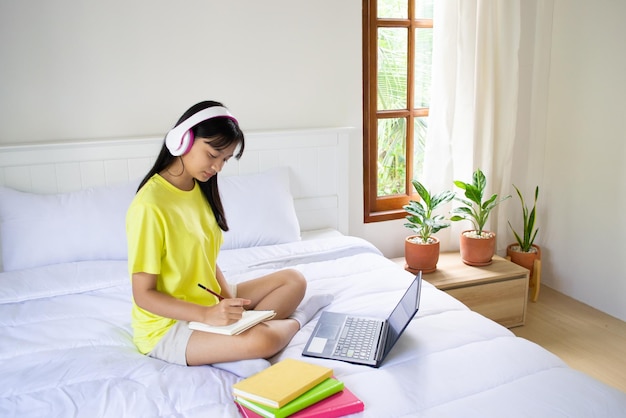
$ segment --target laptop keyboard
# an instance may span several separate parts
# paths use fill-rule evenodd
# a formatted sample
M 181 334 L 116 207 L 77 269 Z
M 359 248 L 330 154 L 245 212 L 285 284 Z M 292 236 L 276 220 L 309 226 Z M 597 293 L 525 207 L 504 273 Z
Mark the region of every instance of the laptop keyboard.
M 370 319 L 347 317 L 344 325 L 343 330 L 335 349 L 334 355 L 347 358 L 362 359 L 371 359 L 373 350 L 372 349 L 376 342 L 377 332 L 380 326 L 380 321 Z

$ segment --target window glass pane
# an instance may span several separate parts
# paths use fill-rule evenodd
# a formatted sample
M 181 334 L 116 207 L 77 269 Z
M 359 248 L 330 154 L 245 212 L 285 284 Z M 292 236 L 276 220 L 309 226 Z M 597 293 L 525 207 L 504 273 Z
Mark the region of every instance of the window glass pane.
M 405 28 L 380 28 L 378 32 L 378 57 L 377 80 L 378 87 L 377 102 L 377 110 L 403 109 L 407 109 L 407 36 L 408 30 Z
M 415 0 L 415 17 L 419 19 L 421 18 L 428 19 L 433 19 L 433 0 Z
M 421 179 L 423 174 L 424 153 L 425 149 L 428 117 L 418 117 L 414 119 L 414 137 L 413 152 L 414 150 L 413 159 L 413 179 Z
M 390 118 L 388 119 L 378 119 L 378 126 L 377 139 L 378 167 L 377 192 L 378 196 L 387 196 L 405 193 L 406 175 L 406 160 L 405 156 L 406 144 L 406 119 L 402 118 Z
M 433 28 L 419 28 L 415 30 L 415 47 L 414 90 L 414 108 L 430 107 L 430 102 L 431 71 L 432 67 L 432 40 Z
M 377 17 L 382 18 L 402 18 L 406 19 L 408 16 L 408 0 L 377 0 Z

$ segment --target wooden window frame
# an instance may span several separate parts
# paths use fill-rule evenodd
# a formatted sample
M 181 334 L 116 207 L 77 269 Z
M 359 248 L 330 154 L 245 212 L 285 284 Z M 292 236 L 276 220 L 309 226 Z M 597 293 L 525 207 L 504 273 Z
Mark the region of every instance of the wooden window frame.
M 415 130 L 414 123 L 416 117 L 428 117 L 429 108 L 414 108 L 414 89 L 415 29 L 420 28 L 433 28 L 433 19 L 411 19 L 414 14 L 414 0 L 408 0 L 408 19 L 377 19 L 377 0 L 363 0 L 363 179 L 364 201 L 364 223 L 390 220 L 403 218 L 406 214 L 402 208 L 411 199 L 417 199 L 411 182 L 413 177 L 414 134 Z M 407 28 L 407 77 L 408 89 L 406 109 L 383 110 L 377 111 L 377 49 L 378 31 L 380 27 Z M 405 193 L 396 195 L 379 197 L 377 192 L 378 164 L 378 149 L 377 142 L 378 120 L 387 118 L 404 118 L 406 125 L 405 159 L 406 163 Z

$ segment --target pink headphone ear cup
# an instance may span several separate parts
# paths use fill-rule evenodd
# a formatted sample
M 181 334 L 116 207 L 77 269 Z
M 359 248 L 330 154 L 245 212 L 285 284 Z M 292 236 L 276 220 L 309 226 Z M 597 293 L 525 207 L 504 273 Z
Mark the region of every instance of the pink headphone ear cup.
M 165 138 L 165 146 L 173 156 L 180 156 L 189 152 L 194 142 L 194 138 L 193 127 L 203 121 L 218 117 L 226 117 L 231 119 L 237 123 L 237 121 L 226 108 L 219 106 L 215 106 L 201 110 L 188 118 L 169 131 Z
M 181 144 L 180 148 L 182 152 L 180 155 L 184 155 L 189 152 L 194 142 L 194 135 L 192 129 L 190 129 L 184 133 L 183 136 L 181 140 Z

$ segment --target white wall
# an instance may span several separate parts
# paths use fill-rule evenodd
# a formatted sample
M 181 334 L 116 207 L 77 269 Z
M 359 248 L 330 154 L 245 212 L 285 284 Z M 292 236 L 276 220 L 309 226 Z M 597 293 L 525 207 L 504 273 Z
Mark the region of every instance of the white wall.
M 362 190 L 362 115 L 361 0 L 298 2 L 287 0 L 241 0 L 226 2 L 149 0 L 90 2 L 71 0 L 32 0 L 26 1 L 0 0 L 0 144 L 128 136 L 163 135 L 189 106 L 203 99 L 222 100 L 237 116 L 244 130 L 250 131 L 300 128 L 349 126 L 357 128 L 351 144 L 351 198 L 354 215 L 351 221 L 351 233 L 370 239 L 390 256 L 402 255 L 401 243 L 407 231 L 398 222 L 370 225 L 363 225 Z
M 403 255 L 403 240 L 407 233 L 402 220 L 363 225 L 362 190 L 361 0 L 298 2 L 287 0 L 184 1 L 148 0 L 89 2 L 74 0 L 0 0 L 0 140 L 1 144 L 57 140 L 164 134 L 188 106 L 202 99 L 219 99 L 233 110 L 245 131 L 337 126 L 357 127 L 351 146 L 351 233 L 369 239 L 390 257 Z M 625 288 L 624 245 L 618 238 L 626 229 L 621 213 L 626 205 L 622 190 L 626 177 L 619 158 L 625 156 L 619 125 L 625 119 L 626 57 L 620 43 L 626 33 L 618 18 L 626 16 L 625 3 L 617 1 L 556 0 L 550 94 L 544 174 L 541 196 L 540 243 L 544 249 L 544 281 L 562 291 L 626 320 Z M 589 252 L 600 260 L 586 262 L 582 256 Z M 581 220 L 580 210 L 592 212 Z M 596 249 L 595 242 L 606 244 Z
M 126 136 L 164 133 L 190 105 L 207 98 L 221 100 L 236 113 L 244 129 L 251 130 L 349 125 L 360 126 L 361 99 L 360 0 L 300 2 L 285 0 L 248 0 L 226 1 L 187 0 L 176 2 L 165 0 L 119 0 L 97 1 L 60 0 L 0 1 L 0 82 L 2 98 L 0 104 L 0 142 L 42 141 L 53 139 Z
M 626 200 L 625 196 L 626 178 L 626 140 L 623 126 L 626 119 L 626 56 L 623 44 L 626 34 L 623 18 L 626 14 L 626 2 L 611 0 L 556 0 L 554 12 L 545 174 L 545 182 L 541 205 L 545 208 L 541 241 L 544 254 L 544 282 L 576 298 L 622 319 L 626 320 L 626 246 L 624 239 L 626 232 Z

